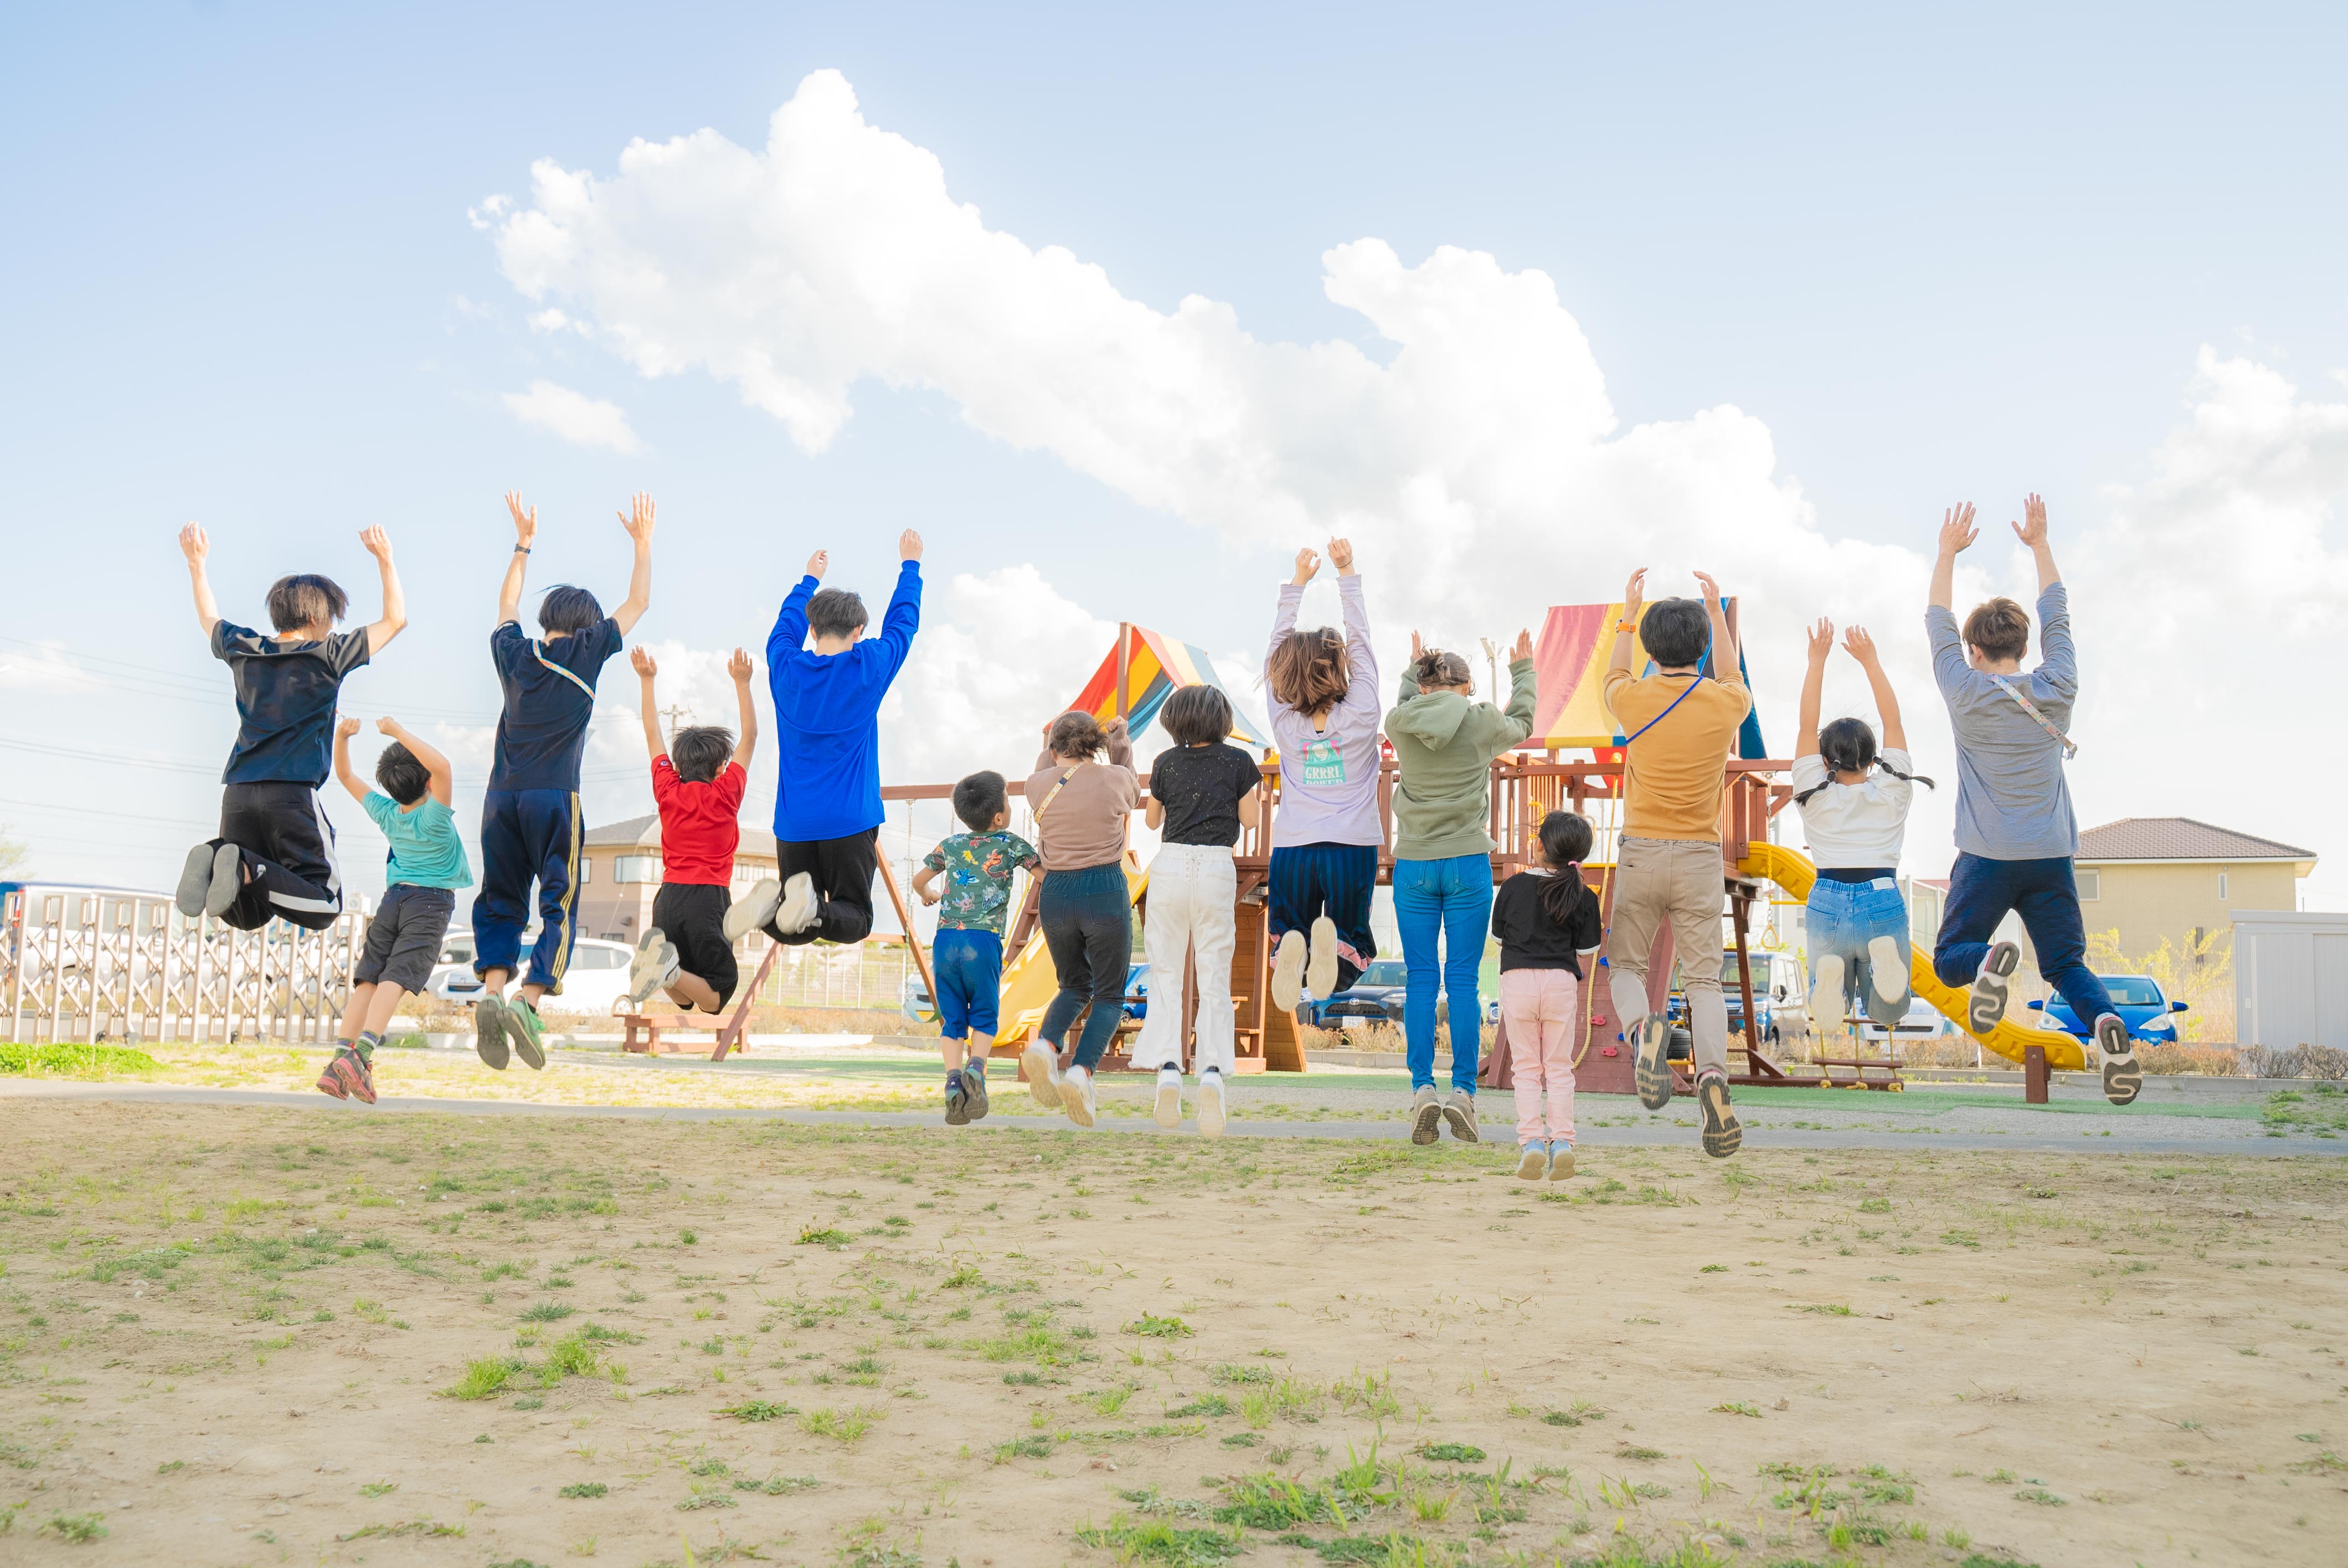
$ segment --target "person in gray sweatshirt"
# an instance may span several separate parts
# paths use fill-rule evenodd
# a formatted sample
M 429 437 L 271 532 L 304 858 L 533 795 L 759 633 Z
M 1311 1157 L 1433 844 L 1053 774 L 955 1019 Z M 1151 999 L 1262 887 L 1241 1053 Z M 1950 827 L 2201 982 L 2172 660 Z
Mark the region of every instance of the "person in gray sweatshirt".
M 1459 1141 L 1478 1141 L 1475 1102 L 1481 1015 L 1478 981 L 1494 896 L 1490 856 L 1498 847 L 1488 833 L 1490 763 L 1502 753 L 1524 742 L 1530 731 L 1537 699 L 1532 637 L 1522 630 L 1510 653 L 1511 694 L 1506 710 L 1473 701 L 1473 670 L 1462 654 L 1425 648 L 1414 632 L 1411 663 L 1400 676 L 1398 701 L 1384 724 L 1400 767 L 1394 802 L 1396 828 L 1394 901 L 1406 963 L 1405 1034 L 1414 1093 L 1411 1112 L 1414 1143 L 1433 1143 L 1445 1122 Z M 1440 1098 L 1434 1085 L 1434 1040 L 1438 984 L 1448 998 L 1452 1092 Z

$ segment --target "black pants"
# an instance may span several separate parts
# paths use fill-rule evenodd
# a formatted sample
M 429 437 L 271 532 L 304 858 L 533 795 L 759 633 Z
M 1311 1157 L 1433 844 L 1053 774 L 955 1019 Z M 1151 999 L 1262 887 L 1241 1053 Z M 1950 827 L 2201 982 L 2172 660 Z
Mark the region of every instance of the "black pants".
M 224 784 L 219 836 L 210 843 L 236 845 L 247 876 L 235 901 L 221 917 L 235 929 L 258 929 L 275 917 L 312 930 L 330 926 L 342 914 L 342 889 L 332 827 L 313 788 L 297 782 L 272 782 Z
M 778 841 L 778 876 L 787 886 L 792 876 L 805 873 L 810 876 L 819 904 L 815 924 L 798 933 L 782 934 L 770 923 L 765 929 L 776 941 L 788 945 L 803 945 L 819 940 L 843 944 L 860 942 L 871 928 L 873 918 L 872 886 L 877 866 L 877 828 L 843 837 L 805 842 Z
M 1040 923 L 1059 985 L 1040 1025 L 1040 1038 L 1057 1050 L 1079 1011 L 1090 1007 L 1072 1061 L 1090 1071 L 1097 1066 L 1123 1020 L 1123 1001 L 1131 958 L 1132 901 L 1121 862 L 1045 874 L 1039 901 Z M 1179 977 L 1153 992 L 1179 1009 Z
M 728 886 L 722 885 L 663 883 L 654 898 L 652 923 L 678 950 L 681 971 L 699 978 L 716 993 L 721 1009 L 739 983 L 738 961 L 724 934 L 723 922 L 730 902 Z

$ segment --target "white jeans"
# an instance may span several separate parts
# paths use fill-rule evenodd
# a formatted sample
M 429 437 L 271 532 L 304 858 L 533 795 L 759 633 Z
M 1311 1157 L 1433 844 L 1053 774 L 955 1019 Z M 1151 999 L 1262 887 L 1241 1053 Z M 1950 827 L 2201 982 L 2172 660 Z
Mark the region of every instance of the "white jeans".
M 1165 845 L 1149 866 L 1144 937 L 1149 975 L 1148 1009 L 1130 1059 L 1137 1069 L 1181 1065 L 1186 954 L 1194 951 L 1199 987 L 1196 1070 L 1216 1069 L 1229 1078 L 1235 1065 L 1235 1014 L 1230 979 L 1236 941 L 1235 913 L 1236 876 L 1231 848 L 1212 845 Z

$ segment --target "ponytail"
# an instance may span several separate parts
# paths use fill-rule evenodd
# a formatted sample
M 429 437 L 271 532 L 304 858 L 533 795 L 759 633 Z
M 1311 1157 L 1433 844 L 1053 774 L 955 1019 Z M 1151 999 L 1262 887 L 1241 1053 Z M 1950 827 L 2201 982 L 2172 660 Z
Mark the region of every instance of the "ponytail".
M 1559 810 L 1547 813 L 1538 829 L 1544 861 L 1552 875 L 1540 895 L 1543 912 L 1553 924 L 1564 926 L 1579 906 L 1586 891 L 1580 866 L 1590 852 L 1594 839 L 1589 819 L 1572 812 Z
M 1873 730 L 1862 720 L 1847 716 L 1830 723 L 1818 733 L 1819 755 L 1826 768 L 1826 777 L 1820 784 L 1794 796 L 1796 805 L 1804 804 L 1831 784 L 1838 772 L 1863 773 L 1873 767 L 1904 782 L 1920 783 L 1930 788 L 1937 787 L 1930 777 L 1900 773 L 1880 759 Z

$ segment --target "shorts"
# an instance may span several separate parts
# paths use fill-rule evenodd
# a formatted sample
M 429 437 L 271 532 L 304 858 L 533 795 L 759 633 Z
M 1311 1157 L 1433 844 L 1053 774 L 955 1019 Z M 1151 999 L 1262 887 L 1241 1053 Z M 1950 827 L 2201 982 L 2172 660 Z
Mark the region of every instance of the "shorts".
M 387 888 L 381 905 L 368 924 L 363 951 L 353 969 L 355 985 L 389 984 L 411 993 L 423 991 L 438 961 L 453 912 L 455 895 L 453 889 L 396 884 Z
M 1819 961 L 1829 957 L 1842 960 L 1846 1017 L 1859 1012 L 1887 1029 L 1902 1021 L 1910 1003 L 1910 944 L 1909 914 L 1895 877 L 1879 877 L 1864 882 L 1839 882 L 1821 876 L 1814 884 L 1806 905 L 1806 925 L 1814 987 Z M 1889 938 L 1896 952 L 1892 972 L 1879 973 L 1869 951 L 1870 942 Z
M 936 986 L 935 1002 L 943 1039 L 964 1040 L 973 1031 L 992 1037 L 997 1031 L 999 990 L 1002 964 L 1002 938 L 995 932 L 948 927 L 938 931 L 930 955 Z
M 730 998 L 738 982 L 738 963 L 722 926 L 731 901 L 728 886 L 718 885 L 663 883 L 654 898 L 652 924 L 677 948 L 682 970 L 705 981 L 723 1003 Z

